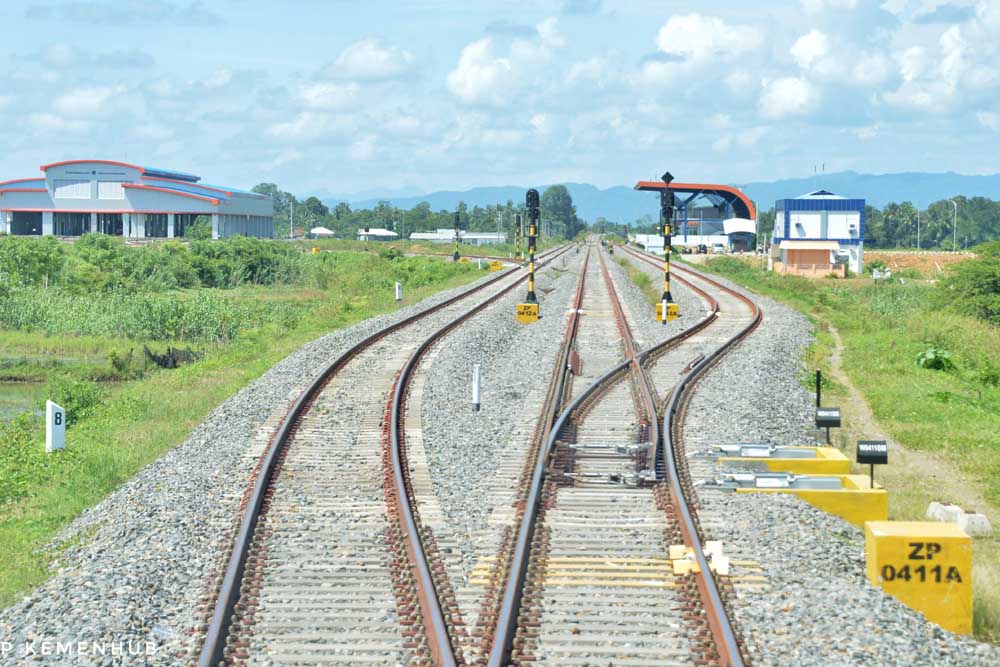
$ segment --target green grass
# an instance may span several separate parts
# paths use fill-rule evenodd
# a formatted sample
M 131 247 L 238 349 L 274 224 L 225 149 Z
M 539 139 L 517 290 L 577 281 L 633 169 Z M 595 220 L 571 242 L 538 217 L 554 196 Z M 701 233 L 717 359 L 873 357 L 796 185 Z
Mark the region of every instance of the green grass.
M 935 306 L 931 286 L 924 283 L 874 285 L 870 280 L 812 280 L 763 272 L 743 261 L 731 257 L 710 260 L 703 268 L 725 276 L 755 292 L 793 306 L 810 317 L 817 326 L 817 338 L 806 352 L 805 363 L 810 370 L 800 379 L 804 387 L 814 390 L 814 368 L 829 372 L 829 360 L 835 346 L 829 327 L 836 327 L 843 344 L 842 367 L 853 385 L 860 391 L 882 428 L 909 450 L 932 453 L 957 467 L 990 506 L 974 508 L 996 517 L 1000 511 L 1000 363 L 1000 327 Z M 982 639 L 1000 642 L 1000 543 L 995 539 L 977 539 L 974 546 L 975 580 L 975 634 Z M 928 501 L 944 499 L 953 480 L 942 480 L 937 471 L 924 469 L 899 471 L 890 468 L 882 476 L 895 482 L 886 483 L 891 495 L 890 514 L 893 519 L 922 520 Z M 934 370 L 918 367 L 917 357 L 929 347 L 947 351 L 955 365 L 949 370 Z M 824 403 L 835 404 L 847 398 L 846 387 L 831 381 L 824 386 Z
M 211 410 L 301 345 L 329 332 L 399 307 L 390 288 L 394 280 L 409 275 L 404 306 L 442 289 L 462 284 L 482 275 L 473 265 L 457 265 L 431 258 L 409 258 L 392 262 L 370 255 L 346 253 L 336 258 L 329 289 L 249 288 L 225 293 L 236 301 L 292 303 L 303 312 L 291 328 L 274 321 L 242 332 L 227 344 L 207 346 L 202 360 L 172 371 L 154 371 L 141 380 L 104 385 L 104 399 L 82 420 L 68 429 L 66 451 L 44 456 L 41 432 L 35 422 L 8 425 L 0 433 L 0 485 L 6 482 L 16 499 L 0 506 L 0 606 L 7 606 L 20 593 L 46 580 L 53 555 L 41 548 L 82 511 L 92 506 L 147 464 L 184 440 L 187 435 Z M 19 332 L 12 335 L 20 349 L 43 346 L 67 355 L 103 355 L 107 350 L 101 337 L 62 338 L 54 340 L 41 334 Z M 135 342 L 115 340 L 109 346 L 119 350 Z
M 659 304 L 662 292 L 658 287 L 653 285 L 652 279 L 648 273 L 640 268 L 632 261 L 623 256 L 619 256 L 616 261 L 624 270 L 630 279 L 642 292 L 651 305 Z

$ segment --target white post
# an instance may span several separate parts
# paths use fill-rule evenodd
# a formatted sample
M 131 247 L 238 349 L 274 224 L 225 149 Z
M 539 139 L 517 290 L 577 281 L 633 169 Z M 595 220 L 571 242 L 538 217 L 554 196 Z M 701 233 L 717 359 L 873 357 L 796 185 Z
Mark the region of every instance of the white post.
M 482 260 L 483 259 L 479 258 L 477 260 L 477 268 L 481 270 L 482 268 Z
M 395 300 L 398 302 L 402 300 L 403 296 L 403 290 L 401 282 L 395 282 Z
M 481 369 L 479 364 L 475 364 L 474 366 L 472 390 L 472 396 L 473 410 L 477 412 L 480 410 L 481 402 L 481 395 L 480 391 L 481 379 Z
M 662 322 L 664 326 L 667 324 L 667 301 L 664 297 L 661 302 L 662 314 Z
M 167 213 L 167 238 L 175 238 L 175 213 Z
M 46 452 L 50 453 L 54 451 L 64 449 L 65 445 L 65 420 L 66 416 L 65 411 L 62 407 L 47 399 L 46 404 Z

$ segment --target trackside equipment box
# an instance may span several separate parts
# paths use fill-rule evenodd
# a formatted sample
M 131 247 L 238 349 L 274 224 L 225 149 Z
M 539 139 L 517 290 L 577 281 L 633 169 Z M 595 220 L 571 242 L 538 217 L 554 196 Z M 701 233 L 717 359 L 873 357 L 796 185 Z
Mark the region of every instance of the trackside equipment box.
M 952 632 L 966 634 L 971 633 L 973 612 L 972 591 L 972 549 L 971 538 L 954 524 L 935 522 L 871 521 L 865 524 L 866 546 L 866 573 L 869 581 L 921 613 L 929 620 Z

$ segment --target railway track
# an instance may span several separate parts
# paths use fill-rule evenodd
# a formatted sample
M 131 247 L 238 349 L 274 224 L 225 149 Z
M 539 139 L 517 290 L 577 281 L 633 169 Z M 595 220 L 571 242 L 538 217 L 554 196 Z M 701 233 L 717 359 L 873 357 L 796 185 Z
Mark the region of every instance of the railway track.
M 525 281 L 524 271 L 514 269 L 385 329 L 358 343 L 324 370 L 295 403 L 272 440 L 251 483 L 237 539 L 220 585 L 198 664 L 450 664 L 452 651 L 432 573 L 435 566 L 425 556 L 418 513 L 414 511 L 400 418 L 405 407 L 407 377 L 430 344 Z
M 761 313 L 752 303 L 702 275 L 686 271 L 683 282 L 702 298 L 706 314 L 686 330 L 651 349 L 640 353 L 600 255 L 603 288 L 587 292 L 590 316 L 578 329 L 575 347 L 585 368 L 589 360 L 595 372 L 573 379 L 566 397 L 570 403 L 555 423 L 536 465 L 504 593 L 488 664 L 592 665 L 742 664 L 741 652 L 702 542 L 695 510 L 687 505 L 694 496 L 684 462 L 673 453 L 678 441 L 676 426 L 685 386 L 755 326 Z M 608 343 L 621 340 L 618 355 L 608 355 Z M 663 406 L 666 415 L 659 425 L 656 406 Z M 609 336 L 608 320 L 615 323 L 617 335 Z M 752 322 L 744 327 L 741 312 Z

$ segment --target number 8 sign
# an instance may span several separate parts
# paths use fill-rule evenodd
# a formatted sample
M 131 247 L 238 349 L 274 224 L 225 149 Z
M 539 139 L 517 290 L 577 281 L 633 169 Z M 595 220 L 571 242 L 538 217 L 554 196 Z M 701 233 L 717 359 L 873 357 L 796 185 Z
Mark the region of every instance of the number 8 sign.
M 46 452 L 50 452 L 64 449 L 65 445 L 65 409 L 51 401 L 46 401 Z

